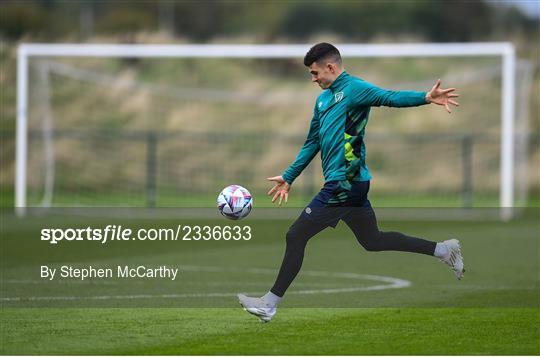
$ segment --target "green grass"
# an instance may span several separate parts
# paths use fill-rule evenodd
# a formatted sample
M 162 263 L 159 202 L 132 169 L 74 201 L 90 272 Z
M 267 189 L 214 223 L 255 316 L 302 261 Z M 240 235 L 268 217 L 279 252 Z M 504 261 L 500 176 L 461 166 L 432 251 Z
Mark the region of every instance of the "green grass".
M 1 313 L 3 321 L 9 322 L 4 328 L 3 354 L 59 354 L 128 355 L 132 354 L 183 355 L 249 354 L 262 355 L 304 354 L 317 355 L 372 355 L 417 354 L 437 355 L 506 354 L 539 354 L 539 318 L 537 309 L 524 309 L 410 308 L 406 309 L 283 309 L 275 320 L 268 324 L 263 324 L 236 309 L 41 309 L 6 309 Z
M 23 297 L 17 301 L 2 301 L 1 354 L 192 354 L 196 355 L 297 354 L 331 355 L 396 354 L 438 355 L 515 354 L 536 355 L 540 353 L 540 250 L 538 209 L 528 211 L 517 219 L 506 223 L 497 221 L 380 221 L 381 230 L 395 230 L 435 240 L 456 236 L 462 241 L 467 272 L 463 281 L 457 281 L 450 270 L 432 257 L 394 252 L 369 253 L 363 250 L 343 223 L 325 231 L 309 242 L 302 270 L 285 297 L 274 320 L 264 325 L 238 308 L 234 293 L 243 291 L 262 293 L 271 286 L 283 254 L 285 232 L 292 221 L 247 219 L 238 223 L 253 226 L 253 239 L 246 242 L 116 242 L 103 245 L 92 242 L 62 242 L 55 246 L 38 240 L 42 227 L 102 227 L 107 224 L 120 224 L 126 227 L 169 227 L 178 224 L 226 224 L 224 220 L 86 218 L 71 216 L 45 216 L 18 219 L 7 214 L 2 215 L 1 241 L 2 297 Z M 90 280 L 83 283 L 67 279 L 49 282 L 39 279 L 40 264 L 55 266 L 64 264 L 106 266 L 117 264 L 176 265 L 182 269 L 178 281 L 132 279 Z M 368 287 L 378 283 L 367 280 L 336 277 L 336 273 L 376 275 L 408 280 L 411 286 L 400 289 L 330 293 L 300 294 L 303 290 L 333 288 Z M 68 301 L 33 300 L 29 297 L 74 297 Z M 218 268 L 213 270 L 191 270 L 187 267 Z M 129 298 L 134 294 L 144 294 L 148 297 Z M 317 275 L 312 272 L 325 272 L 329 275 Z M 92 300 L 96 297 L 117 296 Z

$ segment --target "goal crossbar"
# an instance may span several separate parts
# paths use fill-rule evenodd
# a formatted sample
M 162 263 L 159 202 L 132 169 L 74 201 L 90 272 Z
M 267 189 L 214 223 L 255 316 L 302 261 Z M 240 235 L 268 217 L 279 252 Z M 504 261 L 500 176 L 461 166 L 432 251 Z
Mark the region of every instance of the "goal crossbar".
M 228 45 L 224 44 L 202 45 L 187 44 L 171 45 L 137 44 L 69 44 L 23 43 L 18 47 L 17 68 L 17 112 L 16 145 L 15 198 L 16 215 L 25 215 L 27 205 L 26 197 L 28 130 L 28 89 L 29 58 L 34 57 L 127 57 L 156 58 L 302 58 L 311 45 L 307 44 L 272 45 L 268 44 L 252 45 Z M 472 56 L 498 56 L 502 57 L 501 75 L 502 79 L 501 108 L 501 145 L 500 190 L 499 205 L 501 209 L 501 219 L 506 220 L 512 217 L 512 208 L 514 204 L 514 128 L 516 57 L 514 46 L 506 42 L 494 43 L 434 43 L 412 44 L 337 44 L 343 57 L 449 57 Z

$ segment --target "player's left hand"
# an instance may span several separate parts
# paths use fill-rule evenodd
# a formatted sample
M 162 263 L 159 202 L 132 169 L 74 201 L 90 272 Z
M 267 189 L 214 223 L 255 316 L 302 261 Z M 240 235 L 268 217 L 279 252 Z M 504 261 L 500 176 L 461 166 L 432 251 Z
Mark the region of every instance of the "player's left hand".
M 459 103 L 450 98 L 454 98 L 459 97 L 459 94 L 455 93 L 456 88 L 442 89 L 440 88 L 441 82 L 439 78 L 436 83 L 432 88 L 426 95 L 426 101 L 429 103 L 433 103 L 438 105 L 445 106 L 448 113 L 452 113 L 449 103 L 455 106 L 459 106 Z

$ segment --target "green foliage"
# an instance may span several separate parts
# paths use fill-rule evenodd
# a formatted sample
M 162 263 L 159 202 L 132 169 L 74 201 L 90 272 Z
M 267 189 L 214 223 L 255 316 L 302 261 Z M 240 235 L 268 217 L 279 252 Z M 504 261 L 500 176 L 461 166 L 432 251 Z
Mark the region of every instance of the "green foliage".
M 36 6 L 28 2 L 11 2 L 6 4 L 2 4 L 2 11 L 0 11 L 0 23 L 1 33 L 8 38 L 16 39 L 26 34 L 31 34 L 35 35 L 44 30 L 46 22 L 43 16 L 43 12 Z
M 174 10 L 174 15 L 175 23 L 174 28 L 176 33 L 183 37 L 188 37 L 198 42 L 207 40 L 212 37 L 222 33 L 224 27 L 229 18 L 235 18 L 235 14 L 241 7 L 243 3 L 237 2 L 227 2 L 208 0 L 200 0 L 198 1 L 190 0 L 175 3 Z
M 413 36 L 432 41 L 456 41 L 487 40 L 499 35 L 524 34 L 536 34 L 538 27 L 538 19 L 530 19 L 514 7 L 497 7 L 481 0 L 431 1 L 403 1 L 387 0 L 377 1 L 319 0 L 307 2 L 302 0 L 282 1 L 202 0 L 162 1 L 64 1 L 12 0 L 2 2 L 0 34 L 8 39 L 16 39 L 27 35 L 59 40 L 68 35 L 87 36 L 89 31 L 101 34 L 131 34 L 137 31 L 155 31 L 159 29 L 166 29 L 183 38 L 187 38 L 195 42 L 204 42 L 224 36 L 254 36 L 265 42 L 271 42 L 281 38 L 306 39 L 319 34 L 335 34 L 354 41 L 368 41 L 378 36 L 393 37 Z M 84 23 L 90 19 L 92 24 Z
M 144 6 L 133 6 L 133 2 L 125 3 L 121 2 L 117 4 L 114 3 L 100 18 L 97 28 L 98 32 L 114 34 L 132 33 L 145 30 L 155 30 L 156 28 L 157 20 L 151 10 L 155 10 Z
M 282 27 L 293 37 L 304 39 L 315 33 L 321 33 L 333 32 L 357 41 L 367 41 L 378 35 L 390 35 L 397 36 L 410 34 L 422 37 L 432 41 L 468 41 L 475 38 L 480 39 L 484 38 L 490 34 L 492 8 L 485 3 L 478 1 L 435 1 L 427 3 L 420 1 L 375 1 L 354 2 L 343 0 L 330 2 L 324 1 L 315 2 L 314 6 L 306 7 L 304 2 L 296 2 L 286 16 Z

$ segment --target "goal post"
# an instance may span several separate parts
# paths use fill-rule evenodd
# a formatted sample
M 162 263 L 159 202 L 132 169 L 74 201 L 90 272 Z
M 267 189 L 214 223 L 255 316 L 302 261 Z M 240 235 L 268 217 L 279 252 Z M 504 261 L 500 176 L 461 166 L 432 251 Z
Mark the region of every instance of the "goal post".
M 29 62 L 31 58 L 58 57 L 174 58 L 260 58 L 273 59 L 302 58 L 311 45 L 307 44 L 274 45 L 170 45 L 130 44 L 40 44 L 26 43 L 19 46 L 17 61 L 17 115 L 16 138 L 15 193 L 15 204 L 16 214 L 20 216 L 25 214 L 27 206 L 27 174 L 28 134 Z M 501 97 L 500 122 L 501 126 L 500 149 L 500 168 L 499 203 L 501 219 L 506 220 L 512 218 L 514 203 L 514 117 L 515 113 L 516 55 L 512 43 L 426 43 L 424 44 L 337 44 L 343 57 L 372 58 L 405 57 L 456 57 L 479 56 L 496 56 L 501 58 Z

